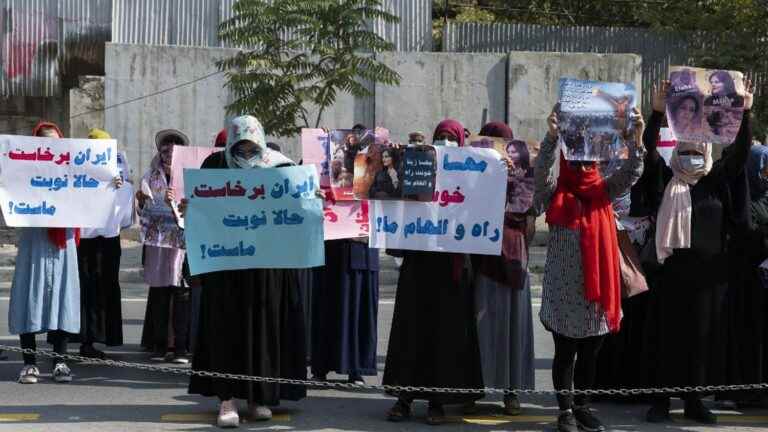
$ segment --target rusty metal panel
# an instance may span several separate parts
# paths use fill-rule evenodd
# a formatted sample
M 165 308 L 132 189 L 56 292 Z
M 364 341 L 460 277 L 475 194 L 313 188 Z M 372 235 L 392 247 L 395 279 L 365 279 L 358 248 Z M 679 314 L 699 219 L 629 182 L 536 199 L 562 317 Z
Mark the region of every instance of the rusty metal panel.
M 103 73 L 104 42 L 109 39 L 111 15 L 111 0 L 0 0 L 0 95 L 47 97 L 60 96 L 62 88 L 62 76 L 68 76 L 70 72 L 80 75 Z

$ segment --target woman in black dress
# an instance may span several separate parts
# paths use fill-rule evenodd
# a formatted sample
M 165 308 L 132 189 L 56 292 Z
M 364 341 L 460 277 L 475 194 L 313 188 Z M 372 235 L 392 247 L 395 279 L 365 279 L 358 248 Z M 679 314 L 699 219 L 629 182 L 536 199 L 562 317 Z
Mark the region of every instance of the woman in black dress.
M 199 327 L 192 366 L 194 370 L 271 377 L 306 379 L 306 350 L 304 313 L 296 269 L 250 269 L 252 270 L 222 271 L 202 275 L 202 291 Z M 239 420 L 235 399 L 246 399 L 249 403 L 251 419 L 268 420 L 273 416 L 268 406 L 278 406 L 281 400 L 299 400 L 306 396 L 305 387 L 194 376 L 190 380 L 189 393 L 220 398 L 221 404 L 217 423 L 224 428 L 238 426 Z M 293 164 L 288 158 L 267 148 L 263 128 L 255 117 L 243 116 L 232 120 L 225 150 L 207 157 L 201 168 L 233 169 L 252 169 L 289 166 Z M 186 208 L 186 202 L 182 201 L 181 209 Z
M 733 198 L 740 194 L 739 178 L 743 177 L 752 137 L 750 122 L 751 92 L 747 91 L 744 98 L 745 110 L 738 136 L 721 160 L 713 161 L 711 143 L 678 143 L 669 166 L 661 159 L 653 140 L 647 140 L 649 165 L 658 167 L 655 173 L 660 181 L 649 182 L 646 195 L 661 196 L 657 218 L 655 239 L 657 259 L 663 264 L 657 281 L 658 287 L 650 292 L 646 337 L 647 341 L 649 384 L 654 387 L 697 386 L 726 384 L 725 349 L 728 342 L 728 323 L 725 304 L 729 289 L 740 289 L 729 285 L 727 237 L 734 232 L 733 220 L 746 210 Z M 684 394 L 686 417 L 704 423 L 716 423 L 716 417 L 704 406 L 698 393 Z M 670 397 L 675 395 L 657 395 L 646 417 L 651 423 L 669 420 Z M 659 129 L 664 113 L 655 110 L 649 121 L 650 138 Z
M 395 149 L 388 148 L 381 151 L 382 165 L 382 169 L 376 173 L 374 180 L 369 190 L 368 196 L 373 199 L 390 198 L 400 197 L 402 191 L 402 187 L 398 169 L 397 157 Z

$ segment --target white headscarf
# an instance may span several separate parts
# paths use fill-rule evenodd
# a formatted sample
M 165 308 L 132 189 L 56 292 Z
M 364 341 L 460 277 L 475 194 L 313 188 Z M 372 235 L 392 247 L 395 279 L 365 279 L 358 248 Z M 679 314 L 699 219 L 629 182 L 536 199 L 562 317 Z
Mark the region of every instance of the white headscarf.
M 234 118 L 228 127 L 227 140 L 225 151 L 225 159 L 229 168 L 265 168 L 274 167 L 287 164 L 293 165 L 292 161 L 280 153 L 269 149 L 266 145 L 266 139 L 264 130 L 261 124 L 255 117 L 246 115 Z M 232 153 L 233 146 L 241 141 L 249 141 L 254 143 L 258 148 L 256 154 L 250 159 L 245 159 Z
M 711 171 L 713 165 L 712 152 L 712 145 L 708 143 L 696 143 L 678 142 L 671 159 L 670 166 L 673 172 L 673 177 L 667 185 L 657 218 L 657 226 L 655 239 L 658 262 L 662 263 L 672 254 L 674 249 L 690 248 L 691 242 L 691 228 L 692 206 L 690 187 L 694 185 Z M 684 169 L 680 161 L 680 152 L 695 151 L 702 153 L 705 159 L 704 167 L 693 170 Z

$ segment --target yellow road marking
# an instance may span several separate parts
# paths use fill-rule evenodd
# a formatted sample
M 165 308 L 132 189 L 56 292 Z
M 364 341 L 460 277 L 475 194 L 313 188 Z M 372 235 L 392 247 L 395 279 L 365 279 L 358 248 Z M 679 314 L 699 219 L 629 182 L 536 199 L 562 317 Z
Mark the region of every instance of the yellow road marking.
M 0 422 L 14 422 L 31 421 L 35 421 L 40 418 L 40 414 L 34 413 L 0 413 Z
M 166 414 L 161 416 L 161 421 L 166 422 L 197 423 L 210 423 L 215 422 L 217 418 L 217 414 L 213 413 L 185 413 L 183 414 Z M 278 422 L 289 422 L 291 419 L 290 415 L 286 414 L 274 414 L 272 420 Z M 249 420 L 247 416 L 241 416 L 241 419 L 245 420 Z
M 446 421 L 450 423 L 464 423 L 482 425 L 493 426 L 510 423 L 550 423 L 556 421 L 556 416 L 536 416 L 532 415 L 524 416 L 513 416 L 491 415 L 485 416 L 450 416 L 446 417 Z

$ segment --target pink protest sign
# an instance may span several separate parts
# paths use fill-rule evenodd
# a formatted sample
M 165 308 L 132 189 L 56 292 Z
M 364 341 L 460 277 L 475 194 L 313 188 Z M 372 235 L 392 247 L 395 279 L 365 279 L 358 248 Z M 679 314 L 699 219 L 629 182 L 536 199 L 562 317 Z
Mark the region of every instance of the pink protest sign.
M 324 214 L 324 236 L 325 240 L 332 240 L 350 238 L 365 237 L 369 235 L 369 205 L 367 201 L 339 201 L 333 202 L 325 199 L 323 208 Z M 331 192 L 326 189 L 326 195 Z
M 330 142 L 326 133 L 321 129 L 302 129 L 300 141 L 302 149 L 302 159 L 304 165 L 316 165 L 317 169 L 320 174 L 320 182 L 326 196 L 323 207 L 324 215 L 324 236 L 325 240 L 365 237 L 369 234 L 368 201 L 337 201 L 331 187 L 328 158 Z
M 199 169 L 206 158 L 215 152 L 222 151 L 223 148 L 210 147 L 180 146 L 174 146 L 171 168 L 171 189 L 173 187 L 176 200 L 181 200 L 184 196 L 184 180 L 183 171 L 185 168 L 192 169 Z

